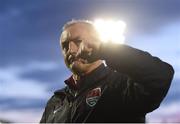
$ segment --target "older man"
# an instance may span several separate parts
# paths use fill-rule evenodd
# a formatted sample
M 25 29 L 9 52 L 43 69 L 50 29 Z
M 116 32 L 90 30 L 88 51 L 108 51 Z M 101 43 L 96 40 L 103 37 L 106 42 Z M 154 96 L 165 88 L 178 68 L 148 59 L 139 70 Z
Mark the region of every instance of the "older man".
M 57 90 L 48 102 L 40 122 L 44 123 L 63 122 L 114 122 L 145 122 L 145 118 L 146 114 L 158 108 L 161 102 L 166 95 L 171 83 L 174 72 L 172 66 L 160 60 L 159 58 L 151 56 L 149 53 L 124 45 L 109 43 L 104 43 L 100 42 L 98 35 L 91 22 L 78 20 L 74 20 L 65 24 L 62 32 L 60 41 L 65 62 L 67 67 L 71 70 L 72 74 L 66 81 L 65 79 L 66 86 L 64 89 Z M 105 60 L 106 66 L 104 63 Z

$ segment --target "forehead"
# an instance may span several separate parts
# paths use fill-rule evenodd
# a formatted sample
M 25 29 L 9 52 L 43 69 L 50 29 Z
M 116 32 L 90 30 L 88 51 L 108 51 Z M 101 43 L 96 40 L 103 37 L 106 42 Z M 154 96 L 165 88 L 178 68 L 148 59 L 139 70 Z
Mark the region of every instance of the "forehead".
M 63 42 L 67 40 L 75 39 L 76 38 L 83 38 L 89 36 L 90 32 L 90 26 L 86 25 L 88 24 L 83 24 L 77 23 L 79 24 L 74 24 L 70 26 L 63 31 L 61 35 L 61 42 Z

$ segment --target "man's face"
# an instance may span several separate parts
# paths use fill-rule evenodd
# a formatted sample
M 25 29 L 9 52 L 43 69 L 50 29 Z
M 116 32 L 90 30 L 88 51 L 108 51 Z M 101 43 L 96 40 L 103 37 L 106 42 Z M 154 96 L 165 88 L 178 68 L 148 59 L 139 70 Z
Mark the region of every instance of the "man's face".
M 92 35 L 90 35 L 90 31 L 88 29 L 87 25 L 83 24 L 74 24 L 63 31 L 61 37 L 61 45 L 62 51 L 66 65 L 71 71 L 77 74 L 79 74 L 86 73 L 92 64 L 93 63 L 87 63 L 89 62 L 85 59 L 78 57 L 76 57 L 76 55 L 79 49 L 81 44 L 86 40 L 92 41 Z

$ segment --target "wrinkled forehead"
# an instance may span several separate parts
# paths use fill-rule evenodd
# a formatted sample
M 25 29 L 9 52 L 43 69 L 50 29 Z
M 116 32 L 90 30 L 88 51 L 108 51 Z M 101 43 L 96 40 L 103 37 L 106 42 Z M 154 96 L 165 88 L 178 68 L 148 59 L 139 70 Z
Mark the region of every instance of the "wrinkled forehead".
M 62 42 L 73 39 L 78 38 L 82 38 L 87 37 L 89 36 L 91 31 L 92 31 L 92 27 L 91 27 L 86 24 L 85 24 L 77 23 L 79 24 L 74 24 L 70 26 L 63 31 L 61 35 L 61 42 Z

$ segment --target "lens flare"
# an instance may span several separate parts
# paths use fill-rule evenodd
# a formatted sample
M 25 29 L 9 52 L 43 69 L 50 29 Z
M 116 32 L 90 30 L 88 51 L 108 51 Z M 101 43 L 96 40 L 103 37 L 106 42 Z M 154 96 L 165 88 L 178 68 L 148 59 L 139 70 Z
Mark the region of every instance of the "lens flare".
M 120 20 L 119 21 L 109 20 L 98 19 L 94 21 L 94 25 L 96 29 L 99 34 L 100 38 L 103 42 L 112 42 L 116 43 L 123 44 L 125 40 L 125 36 L 123 34 L 126 27 L 126 23 Z

